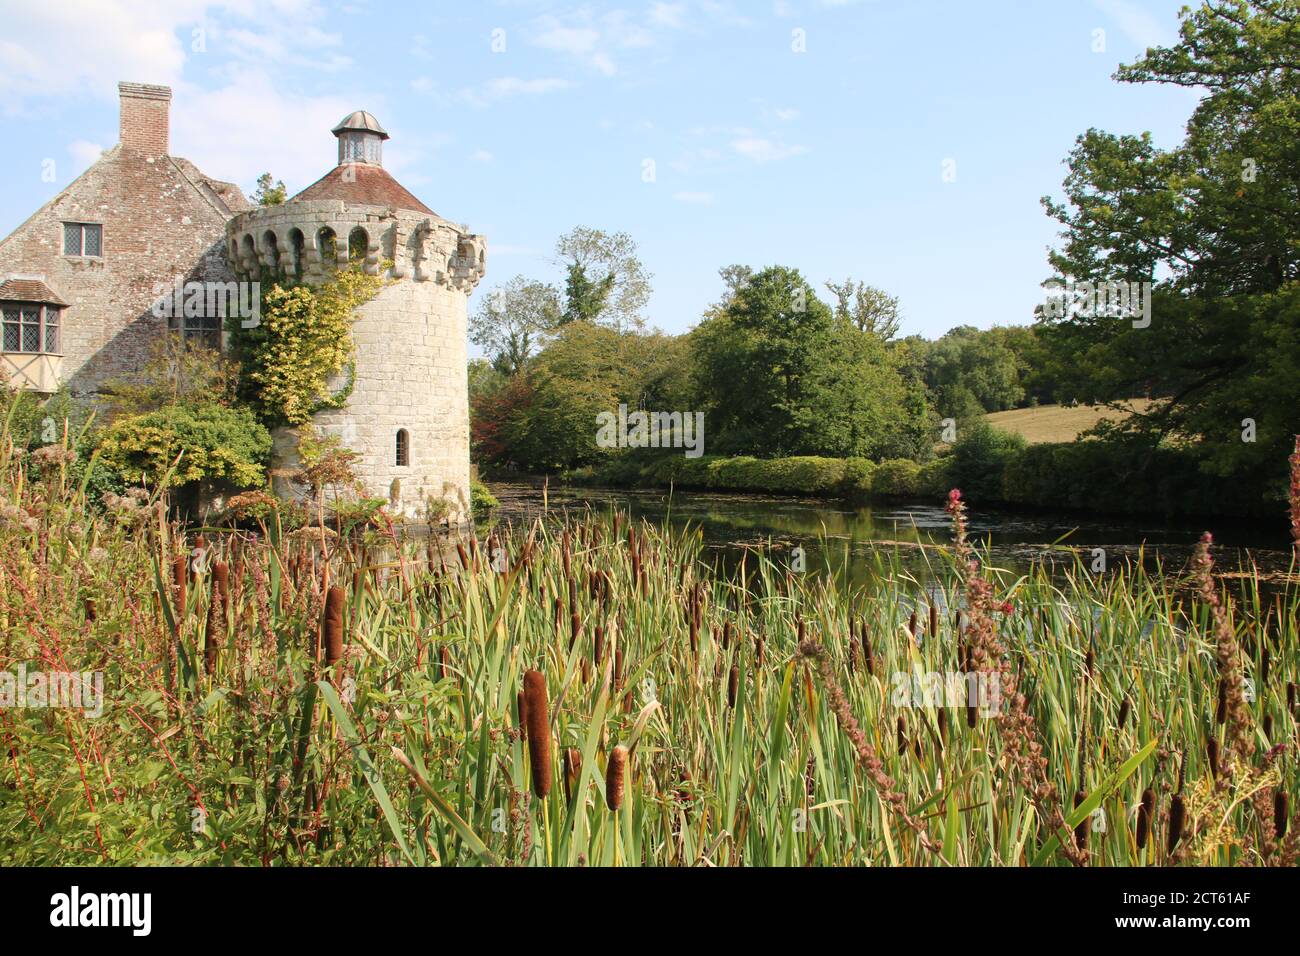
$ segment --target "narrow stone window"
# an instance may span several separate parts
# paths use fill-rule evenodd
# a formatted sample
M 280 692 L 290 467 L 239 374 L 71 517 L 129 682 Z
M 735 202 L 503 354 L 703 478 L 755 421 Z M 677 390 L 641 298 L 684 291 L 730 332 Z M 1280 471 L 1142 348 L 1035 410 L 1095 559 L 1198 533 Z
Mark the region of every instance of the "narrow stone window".
M 396 466 L 403 467 L 409 466 L 409 461 L 410 445 L 409 434 L 406 429 L 399 429 L 396 434 L 395 448 Z

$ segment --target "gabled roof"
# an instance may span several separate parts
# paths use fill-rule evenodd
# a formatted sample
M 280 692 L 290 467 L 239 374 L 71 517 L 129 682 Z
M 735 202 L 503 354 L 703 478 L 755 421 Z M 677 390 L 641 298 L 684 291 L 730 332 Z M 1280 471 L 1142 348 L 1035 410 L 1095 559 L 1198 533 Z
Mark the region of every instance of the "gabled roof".
M 335 167 L 327 174 L 290 199 L 289 202 L 320 200 L 341 200 L 349 203 L 370 205 L 422 212 L 431 215 L 437 215 L 400 184 L 380 166 L 363 163 L 347 163 Z
M 0 284 L 0 300 L 39 303 L 65 307 L 69 304 L 56 295 L 42 280 L 23 278 L 11 278 Z

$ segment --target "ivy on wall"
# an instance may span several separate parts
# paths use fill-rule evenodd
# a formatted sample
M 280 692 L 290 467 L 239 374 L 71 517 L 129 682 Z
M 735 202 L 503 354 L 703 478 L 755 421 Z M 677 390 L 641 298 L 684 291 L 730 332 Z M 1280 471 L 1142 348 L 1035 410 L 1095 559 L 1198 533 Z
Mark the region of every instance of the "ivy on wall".
M 323 284 L 282 286 L 277 282 L 263 283 L 260 322 L 255 328 L 244 328 L 237 320 L 231 323 L 232 344 L 242 366 L 241 396 L 269 425 L 302 425 L 320 410 L 342 407 L 350 397 L 355 378 L 354 347 L 351 332 L 354 311 L 379 292 L 384 280 L 354 268 L 340 271 Z M 347 377 L 341 389 L 330 391 L 328 380 L 345 369 Z

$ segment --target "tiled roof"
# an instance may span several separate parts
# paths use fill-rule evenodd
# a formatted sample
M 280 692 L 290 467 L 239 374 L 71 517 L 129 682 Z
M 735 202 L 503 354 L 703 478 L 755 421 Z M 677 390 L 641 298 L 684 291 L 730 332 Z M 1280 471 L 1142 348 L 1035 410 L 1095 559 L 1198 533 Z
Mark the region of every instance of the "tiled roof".
M 0 284 L 0 300 L 31 302 L 63 306 L 69 305 L 48 288 L 43 281 L 33 279 L 11 278 Z
M 318 200 L 335 200 L 422 212 L 434 215 L 433 211 L 407 190 L 380 166 L 362 163 L 351 163 L 334 167 L 329 173 L 293 197 L 290 202 Z

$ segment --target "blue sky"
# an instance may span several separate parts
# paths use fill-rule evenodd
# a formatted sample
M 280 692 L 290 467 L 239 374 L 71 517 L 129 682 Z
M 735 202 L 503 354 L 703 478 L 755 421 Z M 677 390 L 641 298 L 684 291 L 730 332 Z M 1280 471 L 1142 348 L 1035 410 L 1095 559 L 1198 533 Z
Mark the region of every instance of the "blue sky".
M 686 331 L 720 292 L 717 268 L 733 263 L 795 265 L 817 286 L 852 275 L 901 297 L 905 334 L 936 336 L 963 322 L 981 326 L 1030 322 L 1056 229 L 1038 203 L 1042 194 L 1058 194 L 1072 140 L 1090 126 L 1117 132 L 1151 131 L 1159 145 L 1176 144 L 1197 97 L 1190 91 L 1116 84 L 1110 74 L 1152 44 L 1173 42 L 1181 0 L 732 0 L 575 4 L 529 0 L 324 3 L 307 0 L 62 0 L 56 3 L 0 0 L 0 101 L 9 147 L 0 152 L 0 235 L 8 233 L 117 140 L 116 82 L 123 79 L 172 85 L 172 152 L 250 191 L 259 172 L 270 171 L 296 192 L 326 172 L 336 160 L 330 127 L 354 107 L 371 110 L 389 130 L 384 165 L 432 209 L 489 237 L 489 272 L 477 295 L 517 274 L 558 280 L 552 253 L 557 236 L 578 224 L 631 233 L 654 280 L 648 320 L 668 332 Z

